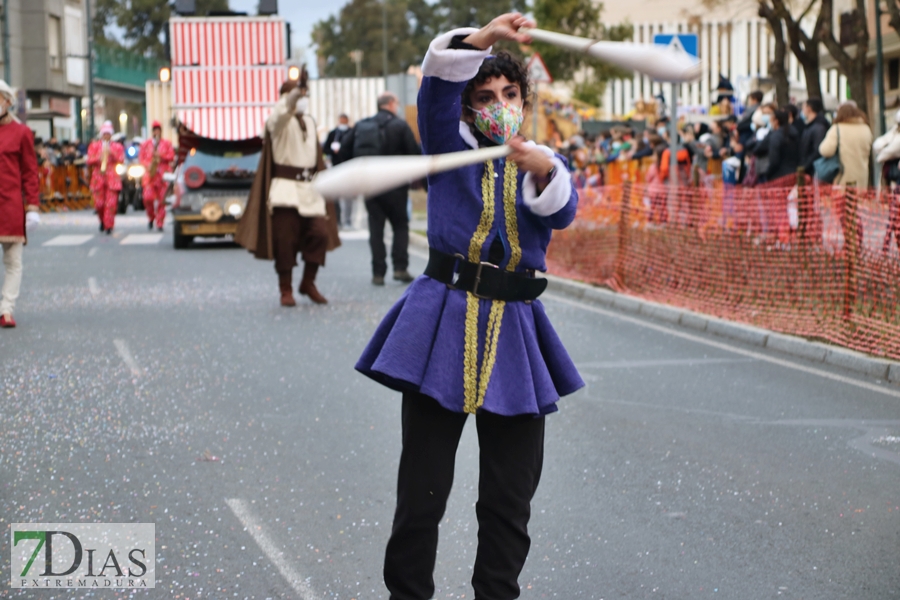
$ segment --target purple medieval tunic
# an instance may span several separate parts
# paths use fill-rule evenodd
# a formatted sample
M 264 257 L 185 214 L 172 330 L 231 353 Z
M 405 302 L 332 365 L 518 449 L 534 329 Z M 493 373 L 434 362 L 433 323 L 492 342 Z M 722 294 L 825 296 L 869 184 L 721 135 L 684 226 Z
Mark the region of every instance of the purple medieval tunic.
M 418 391 L 437 400 L 443 407 L 458 412 L 482 410 L 501 415 L 544 415 L 555 411 L 558 399 L 583 387 L 584 383 L 546 315 L 542 302 L 504 302 L 480 299 L 423 275 L 412 283 L 382 321 L 356 365 L 356 370 L 397 391 Z M 546 270 L 545 257 L 552 230 L 566 228 L 574 218 L 578 199 L 563 158 L 540 146 L 558 167 L 555 176 L 539 196 L 532 178 L 500 159 L 431 176 L 428 182 L 428 243 L 434 249 L 484 261 L 498 237 L 506 254 L 499 267 L 517 272 Z M 477 147 L 478 141 L 461 118 L 461 93 L 490 51 L 449 49 L 451 37 L 471 33 L 474 29 L 456 29 L 433 40 L 423 65 L 424 77 L 418 98 L 419 128 L 426 155 L 461 151 Z

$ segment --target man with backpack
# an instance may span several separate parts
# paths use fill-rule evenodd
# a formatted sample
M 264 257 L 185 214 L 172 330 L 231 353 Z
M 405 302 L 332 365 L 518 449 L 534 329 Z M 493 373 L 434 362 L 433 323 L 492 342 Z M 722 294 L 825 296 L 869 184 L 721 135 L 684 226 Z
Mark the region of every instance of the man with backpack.
M 407 284 L 414 280 L 408 271 L 409 215 L 407 210 L 409 185 L 390 190 L 382 195 L 366 198 L 372 258 L 373 285 L 384 286 L 387 267 L 384 234 L 385 222 L 390 221 L 393 233 L 393 241 L 391 255 L 393 267 L 393 279 Z M 337 159 L 341 162 L 354 158 L 365 156 L 419 155 L 421 151 L 412 131 L 405 121 L 397 116 L 400 101 L 392 92 L 384 92 L 377 98 L 378 112 L 375 116 L 359 121 L 355 126 L 342 140 Z

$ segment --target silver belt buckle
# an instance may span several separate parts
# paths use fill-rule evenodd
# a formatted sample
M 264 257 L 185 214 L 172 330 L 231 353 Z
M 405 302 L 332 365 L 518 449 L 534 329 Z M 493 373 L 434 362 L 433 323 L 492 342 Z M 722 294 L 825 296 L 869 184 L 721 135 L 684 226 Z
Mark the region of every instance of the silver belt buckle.
M 478 262 L 472 293 L 476 298 L 483 299 L 491 299 L 489 298 L 478 294 L 478 289 L 481 279 L 482 270 L 485 266 L 490 267 L 494 269 L 499 269 L 499 266 L 495 265 L 492 263 L 484 261 Z

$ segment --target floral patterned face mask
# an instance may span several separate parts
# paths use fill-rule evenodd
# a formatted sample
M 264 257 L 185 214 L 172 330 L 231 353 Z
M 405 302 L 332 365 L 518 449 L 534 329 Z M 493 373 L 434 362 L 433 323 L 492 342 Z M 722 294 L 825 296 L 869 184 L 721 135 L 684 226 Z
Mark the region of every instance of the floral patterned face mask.
M 514 104 L 500 101 L 484 107 L 479 110 L 470 107 L 475 114 L 475 125 L 485 136 L 499 144 L 505 144 L 517 134 L 523 121 L 523 113 L 521 108 Z

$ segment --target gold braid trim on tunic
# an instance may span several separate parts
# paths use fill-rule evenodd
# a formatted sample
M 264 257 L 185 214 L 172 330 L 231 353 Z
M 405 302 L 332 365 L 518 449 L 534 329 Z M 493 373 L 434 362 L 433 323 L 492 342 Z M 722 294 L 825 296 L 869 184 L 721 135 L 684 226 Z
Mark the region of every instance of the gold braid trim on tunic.
M 478 344 L 479 340 L 478 324 L 480 301 L 472 292 L 467 292 L 467 306 L 465 326 L 464 363 L 464 412 L 475 413 L 483 404 L 490 379 L 496 360 L 496 349 L 506 302 L 492 299 L 485 335 L 485 341 L 482 364 L 479 374 Z M 521 248 L 519 243 L 516 210 L 517 177 L 518 169 L 514 162 L 506 160 L 504 171 L 503 205 L 506 228 L 511 254 L 506 270 L 513 272 L 521 259 Z M 470 242 L 468 256 L 470 262 L 477 263 L 481 262 L 481 251 L 494 222 L 495 212 L 495 196 L 494 169 L 491 161 L 486 161 L 482 185 L 483 208 L 479 224 Z

